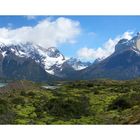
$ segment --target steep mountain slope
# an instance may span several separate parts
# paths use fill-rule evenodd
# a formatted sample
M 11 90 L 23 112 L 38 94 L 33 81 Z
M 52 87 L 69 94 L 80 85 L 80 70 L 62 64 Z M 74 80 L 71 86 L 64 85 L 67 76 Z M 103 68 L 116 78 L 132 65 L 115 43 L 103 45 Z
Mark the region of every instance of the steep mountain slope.
M 134 37 L 130 40 L 125 39 L 121 39 L 115 47 L 115 52 L 110 56 L 99 63 L 98 63 L 95 65 L 90 66 L 87 68 L 81 71 L 78 78 L 86 79 L 103 78 L 117 79 L 121 79 L 125 80 L 126 79 L 130 79 L 135 78 L 140 76 L 140 35 L 138 32 L 137 36 Z

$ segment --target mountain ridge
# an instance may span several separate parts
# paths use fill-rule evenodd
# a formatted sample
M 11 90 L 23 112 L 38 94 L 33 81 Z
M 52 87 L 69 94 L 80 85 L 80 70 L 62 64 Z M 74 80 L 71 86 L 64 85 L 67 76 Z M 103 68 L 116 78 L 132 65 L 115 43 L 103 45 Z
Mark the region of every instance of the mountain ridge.
M 138 34 L 129 40 L 127 39 L 122 39 L 118 41 L 118 42 L 115 46 L 115 51 L 111 55 L 106 58 L 100 59 L 96 59 L 92 64 L 89 62 L 83 62 L 75 58 L 71 58 L 67 59 L 65 57 L 57 48 L 53 47 L 45 48 L 39 45 L 30 42 L 13 44 L 9 44 L 5 45 L 4 43 L 0 43 L 0 76 L 6 78 L 26 79 L 28 80 L 39 81 L 62 80 L 88 80 L 102 78 L 106 78 L 118 80 L 124 80 L 136 78 L 140 76 L 140 33 L 136 33 Z
M 80 70 L 87 67 L 91 63 L 84 63 L 79 60 L 71 58 L 67 59 L 65 57 L 57 48 L 53 47 L 46 48 L 39 46 L 41 45 L 34 44 L 30 42 L 22 43 L 17 43 L 13 44 L 9 43 L 5 44 L 1 42 L 0 41 L 0 45 L 1 67 L 0 65 L 1 72 L 0 76 L 9 78 L 11 76 L 12 80 L 14 76 L 15 77 L 18 77 L 22 79 L 27 78 L 26 74 L 29 76 L 27 80 L 33 80 L 37 79 L 45 81 L 43 80 L 47 79 L 48 80 L 49 79 L 45 77 L 48 77 L 52 79 L 60 79 L 68 77 L 69 73 L 76 71 L 80 69 Z M 37 75 L 33 74 L 35 69 L 37 70 L 36 73 L 38 73 Z M 29 73 L 33 73 L 31 74 L 30 75 L 35 75 L 30 77 Z M 39 78 L 34 78 L 34 76 L 37 77 Z M 17 72 L 19 74 L 16 76 Z M 22 65 L 21 61 L 23 61 Z M 22 69 L 18 68 L 21 67 Z M 15 69 L 13 67 L 14 65 Z M 28 74 L 27 74 L 27 70 L 28 72 Z

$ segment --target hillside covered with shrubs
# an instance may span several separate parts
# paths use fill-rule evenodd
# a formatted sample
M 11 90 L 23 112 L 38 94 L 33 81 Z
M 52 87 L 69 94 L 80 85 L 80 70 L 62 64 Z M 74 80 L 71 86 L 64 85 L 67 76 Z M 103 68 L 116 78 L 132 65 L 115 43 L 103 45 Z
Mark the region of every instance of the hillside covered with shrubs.
M 103 80 L 83 81 L 69 81 L 56 83 L 60 86 L 56 89 L 43 89 L 41 83 L 35 83 L 28 81 L 17 81 L 13 83 L 7 85 L 6 87 L 0 88 L 0 124 L 139 124 L 140 122 L 140 79 L 131 80 L 127 81 L 121 81 L 107 80 L 101 79 Z

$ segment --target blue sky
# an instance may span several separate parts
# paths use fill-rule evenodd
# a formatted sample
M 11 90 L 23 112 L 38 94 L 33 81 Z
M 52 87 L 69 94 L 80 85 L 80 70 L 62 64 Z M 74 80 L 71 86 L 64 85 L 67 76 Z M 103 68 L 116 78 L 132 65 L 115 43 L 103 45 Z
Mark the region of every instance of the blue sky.
M 41 22 L 45 20 L 49 20 L 49 24 L 56 21 L 58 19 L 62 17 L 64 18 L 62 24 L 64 23 L 63 27 L 68 26 L 65 21 L 67 19 L 71 20 L 69 22 L 75 24 L 71 24 L 70 30 L 74 32 L 69 31 L 68 33 L 71 37 L 68 36 L 67 38 L 64 36 L 68 34 L 63 34 L 61 38 L 58 39 L 57 40 L 55 36 L 56 41 L 51 45 L 55 44 L 64 55 L 68 57 L 78 57 L 86 61 L 86 60 L 90 60 L 90 61 L 94 60 L 98 57 L 105 57 L 110 54 L 113 49 L 113 48 L 117 41 L 123 37 L 130 38 L 134 34 L 139 31 L 140 31 L 140 16 L 50 16 L 0 16 L 0 29 L 5 28 L 9 30 L 14 30 L 19 29 L 26 26 L 27 27 L 35 27 Z M 52 36 L 55 34 L 55 24 L 53 27 L 53 35 L 50 31 L 50 36 Z M 56 28 L 57 34 L 61 34 L 60 28 L 58 33 L 57 29 Z M 45 40 L 45 36 L 44 35 L 44 39 L 43 42 Z M 63 36 L 64 38 L 65 41 L 63 41 Z M 110 48 L 107 47 L 108 44 Z M 78 22 L 78 25 L 75 23 Z M 51 40 L 51 37 L 48 38 Z M 76 31 L 75 33 L 74 31 L 75 29 Z M 52 37 L 52 41 L 54 38 Z M 4 36 L 3 33 L 2 36 Z M 43 25 L 44 26 L 45 22 Z M 70 28 L 65 28 L 68 29 Z M 47 29 L 46 32 L 48 31 Z M 75 43 L 70 43 L 73 42 Z M 109 49 L 111 48 L 112 50 Z M 86 53 L 88 54 L 83 54 Z

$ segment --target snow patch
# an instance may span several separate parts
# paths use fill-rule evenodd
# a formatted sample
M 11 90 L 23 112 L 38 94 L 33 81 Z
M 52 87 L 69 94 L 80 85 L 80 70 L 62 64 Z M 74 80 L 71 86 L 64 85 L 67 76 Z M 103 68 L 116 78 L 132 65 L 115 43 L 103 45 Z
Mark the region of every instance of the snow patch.
M 45 71 L 52 75 L 55 75 L 53 68 L 52 70 L 47 70 Z

